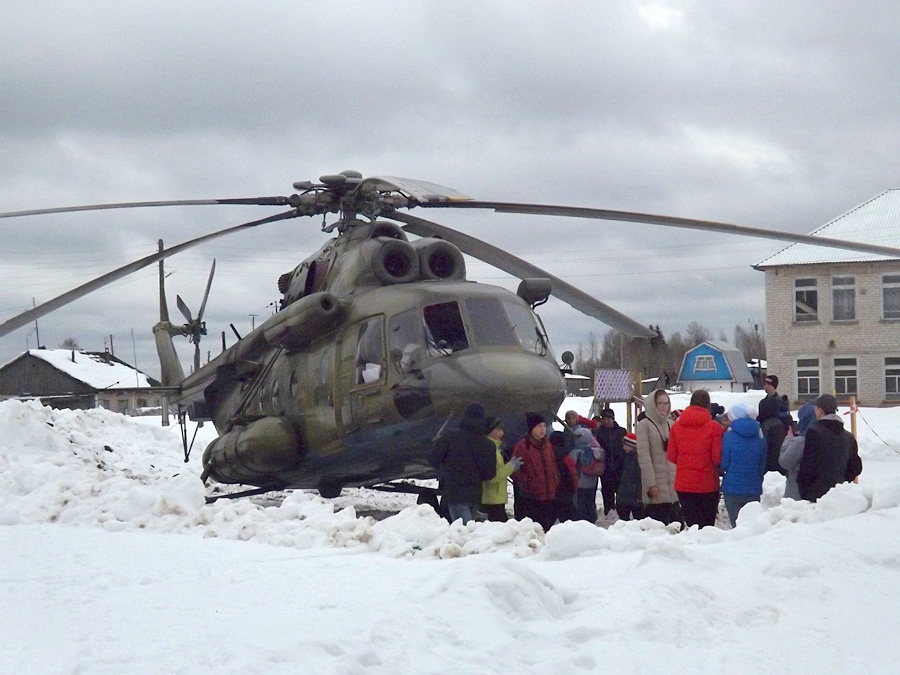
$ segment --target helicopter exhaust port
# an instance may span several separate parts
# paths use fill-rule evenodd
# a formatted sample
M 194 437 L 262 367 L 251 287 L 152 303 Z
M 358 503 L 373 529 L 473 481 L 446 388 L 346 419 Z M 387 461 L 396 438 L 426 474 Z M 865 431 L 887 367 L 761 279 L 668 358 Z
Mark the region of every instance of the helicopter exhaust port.
M 255 484 L 279 472 L 298 468 L 304 455 L 297 431 L 289 421 L 280 417 L 266 417 L 226 433 L 213 441 L 207 446 L 203 456 L 204 476 L 208 476 L 221 483 L 238 483 Z

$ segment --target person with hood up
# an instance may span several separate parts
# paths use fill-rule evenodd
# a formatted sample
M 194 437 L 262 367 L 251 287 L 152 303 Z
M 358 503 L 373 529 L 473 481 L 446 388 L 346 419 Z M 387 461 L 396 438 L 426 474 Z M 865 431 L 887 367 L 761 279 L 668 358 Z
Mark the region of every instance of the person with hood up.
M 526 413 L 527 434 L 513 449 L 512 457 L 519 457 L 522 461 L 522 467 L 513 474 L 513 481 L 518 489 L 517 503 L 522 518 L 529 517 L 541 525 L 546 532 L 554 524 L 556 517 L 554 503 L 560 479 L 553 448 L 547 437 L 547 424 L 543 416 L 537 413 Z
M 722 454 L 720 467 L 723 474 L 721 488 L 731 525 L 735 527 L 738 514 L 741 508 L 749 502 L 758 501 L 762 494 L 763 479 L 766 472 L 766 443 L 762 436 L 759 423 L 753 419 L 747 406 L 742 403 L 736 403 L 729 412 L 730 425 L 722 440 Z
M 702 527 L 715 525 L 719 499 L 719 466 L 721 462 L 723 429 L 721 425 L 713 420 L 709 408 L 711 400 L 708 391 L 700 389 L 693 392 L 689 405 L 672 426 L 667 452 L 667 459 L 676 465 L 675 486 L 681 505 L 685 523 L 688 527 L 695 525 Z
M 475 506 L 481 502 L 483 481 L 492 479 L 496 475 L 495 446 L 485 436 L 485 412 L 482 404 L 474 403 L 467 406 L 457 429 L 446 431 L 435 440 L 429 456 L 429 462 L 438 469 L 443 503 L 447 507 L 451 523 L 460 518 L 464 524 L 474 519 Z
M 616 498 L 616 510 L 620 520 L 641 520 L 644 516 L 642 493 L 641 472 L 637 452 L 637 439 L 635 433 L 627 433 L 623 441 L 623 448 L 624 454 L 620 481 Z
M 801 499 L 799 488 L 797 484 L 797 476 L 801 459 L 803 454 L 806 433 L 808 429 L 815 421 L 815 405 L 808 400 L 798 411 L 798 422 L 796 434 L 791 428 L 783 443 L 779 455 L 779 464 L 787 473 L 784 497 L 799 501 Z
M 598 460 L 604 460 L 604 451 L 589 428 L 582 427 L 575 430 L 574 446 L 571 454 L 576 464 L 579 468 L 576 489 L 574 519 L 587 521 L 596 524 L 598 517 L 596 498 L 599 477 L 583 474 L 580 468 L 590 462 L 591 458 Z
M 806 434 L 803 453 L 797 477 L 798 487 L 802 498 L 814 502 L 839 483 L 853 481 L 862 471 L 862 464 L 858 452 L 857 442 L 851 433 L 844 430 L 842 420 L 837 414 L 837 401 L 832 394 L 822 394 L 815 400 L 815 414 L 817 421 L 809 427 Z
M 672 423 L 670 398 L 665 390 L 656 389 L 644 398 L 644 417 L 638 423 L 636 429 L 636 444 L 642 484 L 641 493 L 644 505 L 644 516 L 660 521 L 667 525 L 680 520 L 680 512 L 674 485 L 676 470 L 666 456 Z
M 481 501 L 482 507 L 489 521 L 500 522 L 505 522 L 509 519 L 506 510 L 506 504 L 508 499 L 507 478 L 520 468 L 522 461 L 519 457 L 511 458 L 509 462 L 505 462 L 500 447 L 505 431 L 502 419 L 495 417 L 490 417 L 486 419 L 487 438 L 496 446 L 496 474 L 494 478 L 482 482 L 482 496 Z

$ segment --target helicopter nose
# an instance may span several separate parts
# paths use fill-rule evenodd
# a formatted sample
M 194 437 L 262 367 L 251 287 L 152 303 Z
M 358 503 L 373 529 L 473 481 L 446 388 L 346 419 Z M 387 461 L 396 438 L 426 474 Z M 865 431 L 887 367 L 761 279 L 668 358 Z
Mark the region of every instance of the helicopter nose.
M 481 403 L 490 415 L 502 416 L 519 414 L 532 410 L 557 410 L 565 395 L 564 380 L 556 363 L 537 355 L 524 353 L 473 352 L 455 354 L 445 359 L 432 363 L 425 371 L 435 412 L 446 415 L 459 414 L 464 406 L 472 402 Z

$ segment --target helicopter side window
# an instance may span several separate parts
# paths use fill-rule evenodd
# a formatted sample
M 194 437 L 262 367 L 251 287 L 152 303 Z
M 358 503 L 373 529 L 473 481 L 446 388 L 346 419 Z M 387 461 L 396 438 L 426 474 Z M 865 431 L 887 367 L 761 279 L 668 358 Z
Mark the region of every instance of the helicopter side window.
M 356 364 L 356 384 L 373 384 L 383 379 L 384 375 L 384 344 L 383 321 L 382 317 L 376 317 L 365 321 L 360 325 L 357 343 Z
M 464 302 L 468 314 L 469 322 L 472 328 L 474 341 L 479 347 L 492 346 L 517 346 L 519 342 L 499 301 L 494 298 L 467 298 Z
M 548 339 L 532 313 L 526 306 L 508 301 L 503 302 L 516 336 L 524 348 L 542 356 L 548 353 Z
M 425 346 L 425 337 L 420 309 L 414 309 L 405 311 L 390 318 L 388 325 L 388 352 L 392 365 L 400 374 L 416 370 L 426 353 Z
M 459 307 L 457 301 L 453 301 L 426 306 L 423 311 L 425 320 L 426 336 L 429 355 L 435 356 L 448 355 L 468 348 L 469 344 Z

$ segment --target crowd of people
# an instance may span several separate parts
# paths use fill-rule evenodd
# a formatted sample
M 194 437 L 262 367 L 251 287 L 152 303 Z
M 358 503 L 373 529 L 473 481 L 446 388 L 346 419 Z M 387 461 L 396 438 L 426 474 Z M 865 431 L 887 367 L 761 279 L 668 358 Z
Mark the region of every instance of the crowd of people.
M 442 508 L 450 521 L 471 522 L 480 510 L 489 521 L 507 521 L 508 479 L 513 485 L 513 514 L 516 519 L 530 518 L 546 531 L 559 521 L 580 520 L 598 523 L 597 493 L 599 488 L 604 519 L 613 511 L 620 520 L 651 518 L 666 524 L 715 526 L 721 498 L 733 527 L 743 505 L 760 500 L 765 472 L 775 470 L 786 475 L 785 497 L 815 501 L 837 483 L 856 480 L 863 469 L 855 437 L 843 428 L 835 397 L 826 393 L 800 407 L 795 423 L 785 398 L 777 395 L 778 377 L 766 376 L 766 397 L 760 402 L 757 416 L 745 403 L 737 403 L 725 414 L 705 390 L 693 391 L 688 408 L 673 412 L 667 391 L 659 388 L 646 396 L 633 434 L 617 424 L 614 411 L 607 407 L 590 420 L 571 410 L 566 413 L 562 431 L 550 431 L 547 418 L 536 412 L 525 413 L 527 433 L 511 447 L 504 445 L 505 426 L 500 418 L 487 416 L 481 404 L 469 404 L 458 427 L 444 432 L 435 440 L 429 460 L 439 471 Z

